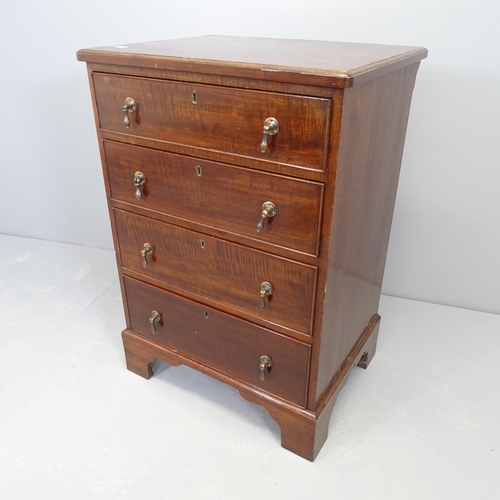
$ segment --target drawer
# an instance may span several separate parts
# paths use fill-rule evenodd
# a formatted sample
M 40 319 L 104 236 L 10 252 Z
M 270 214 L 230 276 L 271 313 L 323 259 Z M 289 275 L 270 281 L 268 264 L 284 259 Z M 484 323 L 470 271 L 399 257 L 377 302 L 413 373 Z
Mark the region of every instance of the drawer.
M 283 247 L 314 255 L 318 252 L 320 221 L 323 193 L 323 184 L 255 171 L 192 158 L 119 143 L 105 141 L 104 145 L 112 198 L 117 200 L 164 213 Z M 262 205 L 270 200 L 276 207 L 276 215 L 265 220 L 262 230 L 258 233 L 256 228 L 261 217 Z M 136 198 L 135 175 L 138 171 L 144 174 L 145 182 L 141 189 L 140 199 Z
M 125 278 L 124 282 L 130 318 L 130 329 L 144 336 L 159 344 L 189 357 L 222 373 L 305 407 L 310 353 L 310 347 L 305 344 L 231 316 L 133 279 Z M 273 365 L 265 371 L 265 381 L 260 379 L 260 359 L 262 355 L 270 356 Z M 152 333 L 149 319 L 154 311 L 159 312 L 161 320 L 154 323 L 156 332 Z
M 203 301 L 207 299 L 222 309 L 238 312 L 260 324 L 276 324 L 310 336 L 316 285 L 317 267 L 304 264 L 182 228 L 115 209 L 115 220 L 122 267 L 163 282 L 170 288 L 193 295 Z M 273 294 L 264 296 L 262 309 L 260 291 L 263 282 L 269 282 L 274 290 Z M 141 251 L 146 243 L 150 244 L 153 250 L 151 255 L 146 255 L 147 267 L 143 266 Z
M 330 112 L 330 99 L 301 96 L 169 81 L 102 74 L 95 73 L 93 79 L 100 127 L 105 130 L 135 136 L 212 150 L 285 164 L 323 170 L 326 158 Z M 264 121 L 271 116 L 279 122 L 279 133 L 268 136 L 268 149 L 261 153 Z M 127 97 L 133 98 L 137 106 L 136 112 L 129 113 L 131 123 L 126 127 L 122 107 Z

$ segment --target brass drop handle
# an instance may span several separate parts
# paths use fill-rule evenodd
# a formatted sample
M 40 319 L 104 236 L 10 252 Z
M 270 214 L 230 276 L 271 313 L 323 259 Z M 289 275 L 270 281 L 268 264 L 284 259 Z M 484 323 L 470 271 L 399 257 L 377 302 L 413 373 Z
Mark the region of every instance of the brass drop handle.
M 264 121 L 263 130 L 263 138 L 260 147 L 262 153 L 266 152 L 268 145 L 268 136 L 276 135 L 279 131 L 279 124 L 277 120 L 273 117 L 269 117 Z
M 153 248 L 151 244 L 149 243 L 144 243 L 143 248 L 141 251 L 142 261 L 143 268 L 148 266 L 147 255 L 152 255 L 153 253 Z
M 274 289 L 270 282 L 266 282 L 268 281 L 261 283 L 260 294 L 260 308 L 265 308 L 265 297 L 268 296 L 272 295 L 274 293 Z
M 263 228 L 264 222 L 267 217 L 271 218 L 275 216 L 277 210 L 275 205 L 272 202 L 268 201 L 269 202 L 265 202 L 262 206 L 262 209 L 261 218 L 257 226 L 257 231 L 260 232 Z
M 161 315 L 157 311 L 153 310 L 149 319 L 150 327 L 151 327 L 151 331 L 154 335 L 156 333 L 156 329 L 155 322 L 158 322 L 158 324 L 161 320 Z
M 268 356 L 263 354 L 260 358 L 260 377 L 263 382 L 265 380 L 266 372 L 268 369 L 272 367 L 272 359 Z
M 137 105 L 134 99 L 130 97 L 127 97 L 124 102 L 122 106 L 122 110 L 124 114 L 124 123 L 126 127 L 130 127 L 130 123 L 129 112 L 132 113 L 136 111 L 137 107 Z
M 133 181 L 135 189 L 135 197 L 139 200 L 143 197 L 142 187 L 145 183 L 146 179 L 145 175 L 142 172 L 138 171 L 134 174 L 134 181 Z

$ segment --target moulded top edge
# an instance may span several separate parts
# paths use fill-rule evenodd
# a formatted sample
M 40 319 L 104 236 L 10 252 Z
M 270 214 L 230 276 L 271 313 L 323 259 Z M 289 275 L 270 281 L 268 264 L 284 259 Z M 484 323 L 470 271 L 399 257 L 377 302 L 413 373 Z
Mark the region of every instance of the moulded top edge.
M 78 60 L 87 62 L 133 66 L 140 66 L 158 69 L 202 73 L 276 81 L 286 83 L 295 83 L 334 87 L 351 87 L 357 80 L 364 81 L 419 61 L 427 56 L 427 49 L 420 47 L 415 47 L 337 42 L 332 42 L 262 38 L 206 36 L 202 37 L 119 45 L 80 50 L 77 54 Z

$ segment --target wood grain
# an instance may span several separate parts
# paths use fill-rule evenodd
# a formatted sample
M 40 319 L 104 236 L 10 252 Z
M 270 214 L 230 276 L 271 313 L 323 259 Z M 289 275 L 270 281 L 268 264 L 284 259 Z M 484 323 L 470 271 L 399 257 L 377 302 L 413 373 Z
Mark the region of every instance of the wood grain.
M 84 50 L 77 57 L 87 61 L 128 329 L 122 332 L 128 369 L 149 379 L 157 358 L 176 366 L 182 363 L 237 388 L 245 399 L 264 406 L 281 427 L 283 447 L 313 461 L 327 437 L 330 413 L 353 365 L 367 367 L 375 353 L 380 320 L 377 312 L 412 91 L 419 62 L 428 54 L 424 48 L 291 40 L 204 37 Z M 279 134 L 270 138 L 267 152 L 260 152 L 263 121 L 272 115 L 280 122 Z M 264 201 L 273 201 L 279 210 L 259 234 L 255 230 Z M 129 95 L 139 103 L 128 128 L 124 126 L 121 105 Z M 141 200 L 134 198 L 133 175 L 139 169 L 148 177 Z M 273 368 L 262 385 L 257 360 L 264 354 L 273 356 Z M 270 281 L 275 291 L 259 308 L 261 282 Z M 146 241 L 154 246 L 146 268 L 142 266 L 140 251 Z M 153 308 L 162 314 L 156 333 L 150 331 L 149 317 Z
M 325 166 L 326 139 L 329 125 L 330 109 L 330 100 L 326 99 L 219 87 L 213 86 L 102 74 L 94 74 L 94 83 L 101 128 L 110 131 L 117 131 L 123 134 L 149 138 L 180 144 L 193 144 L 199 147 L 286 164 L 291 164 L 322 170 Z M 273 117 L 279 121 L 279 133 L 269 137 L 269 148 L 264 154 L 259 147 L 263 138 L 263 124 L 268 117 Z M 122 106 L 127 97 L 132 97 L 137 104 L 137 111 L 131 115 L 130 126 L 125 127 Z M 193 92 L 196 92 L 196 105 L 193 101 Z
M 79 60 L 88 62 L 134 66 L 221 75 L 236 76 L 243 78 L 328 87 L 344 88 L 365 82 L 419 61 L 427 56 L 427 49 L 420 47 L 415 47 L 324 41 L 207 36 L 182 39 L 113 46 L 81 50 L 77 55 Z
M 307 344 L 301 343 L 269 330 L 235 318 L 203 305 L 129 278 L 125 278 L 125 290 L 131 320 L 130 329 L 154 342 L 181 353 L 230 376 L 299 405 L 305 406 L 309 363 L 310 348 Z M 266 373 L 265 381 L 260 380 L 260 355 L 267 355 L 272 359 L 273 365 Z M 153 309 L 161 313 L 161 322 L 156 327 L 156 333 L 152 333 L 148 319 Z
M 209 298 L 218 302 L 222 310 L 226 304 L 236 310 L 240 310 L 253 318 L 257 323 L 266 325 L 279 324 L 307 335 L 311 334 L 312 313 L 315 297 L 316 267 L 289 260 L 192 231 L 125 212 L 116 210 L 115 217 L 118 238 L 121 250 L 121 264 L 126 274 L 129 269 L 146 277 L 150 276 L 160 280 L 171 289 L 191 294 L 201 300 Z M 259 308 L 261 282 L 270 282 L 274 288 L 274 295 L 265 298 L 265 308 Z M 146 268 L 142 267 L 141 250 L 146 242 L 153 246 L 154 252 Z
M 331 222 L 330 247 L 335 249 L 328 263 L 327 291 L 323 298 L 325 304 L 318 364 L 317 382 L 314 404 L 318 404 L 322 395 L 334 378 L 378 308 L 386 256 L 412 93 L 418 63 L 363 85 L 344 91 L 340 145 L 336 170 L 334 203 Z
M 217 229 L 247 236 L 260 241 L 317 256 L 318 250 L 324 184 L 264 173 L 180 155 L 170 154 L 104 140 L 104 146 L 112 198 L 145 209 L 149 209 L 200 223 Z M 256 227 L 261 217 L 262 203 L 272 201 L 278 209 L 276 215 L 266 220 L 262 230 L 257 232 Z M 136 171 L 142 171 L 146 177 L 142 199 L 136 199 L 133 181 Z

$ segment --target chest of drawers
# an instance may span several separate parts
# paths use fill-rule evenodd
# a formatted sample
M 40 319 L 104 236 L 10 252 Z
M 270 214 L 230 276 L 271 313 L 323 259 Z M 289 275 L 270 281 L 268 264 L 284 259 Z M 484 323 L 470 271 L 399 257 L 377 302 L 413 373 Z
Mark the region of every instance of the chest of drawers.
M 183 363 L 236 388 L 244 398 L 265 407 L 280 426 L 282 446 L 312 461 L 325 441 L 335 400 L 354 364 L 366 368 L 374 353 L 380 320 L 377 311 L 412 92 L 419 63 L 428 54 L 424 48 L 249 38 L 204 37 L 81 50 L 77 58 L 87 63 L 127 326 L 122 334 L 128 369 L 149 379 L 158 358 L 176 366 Z

